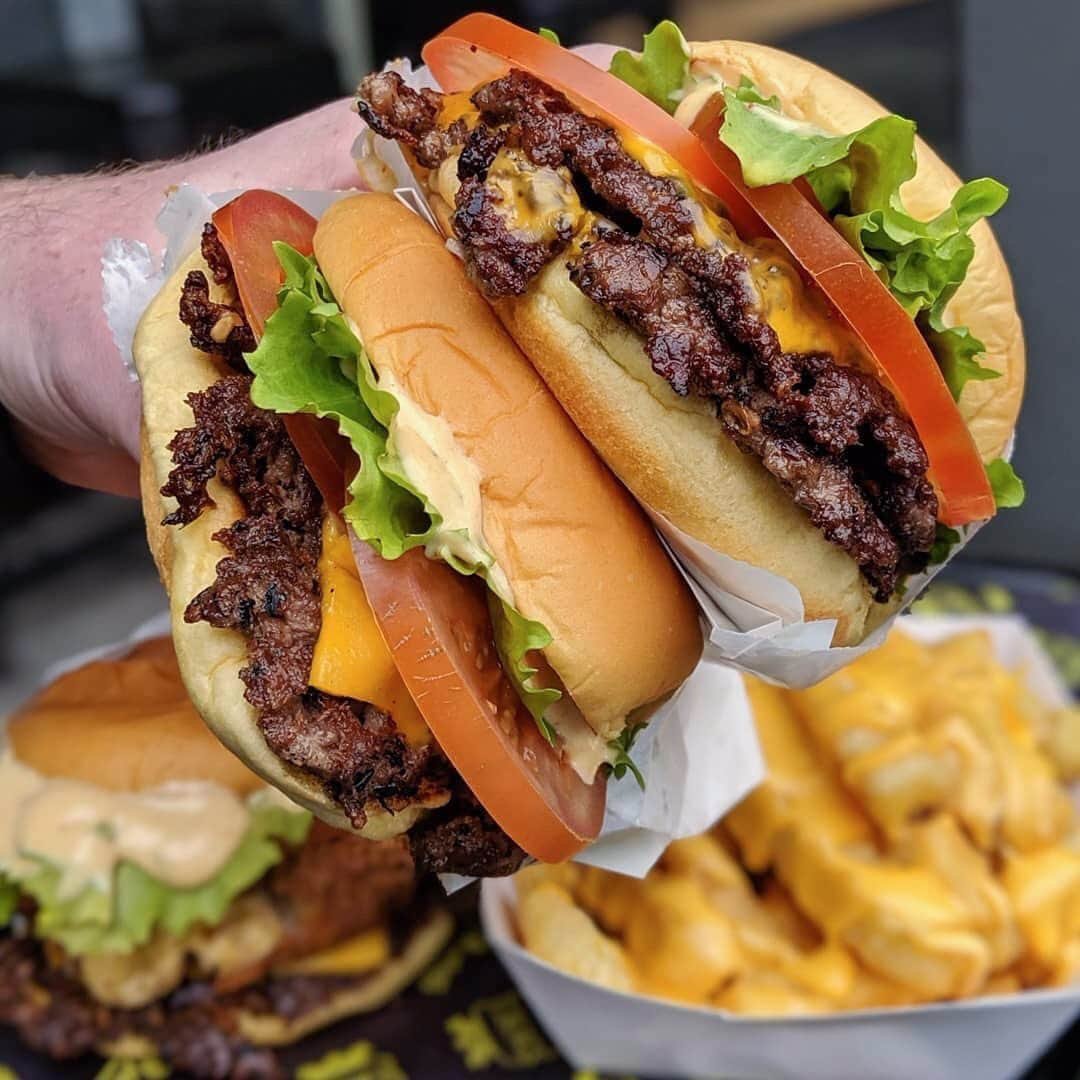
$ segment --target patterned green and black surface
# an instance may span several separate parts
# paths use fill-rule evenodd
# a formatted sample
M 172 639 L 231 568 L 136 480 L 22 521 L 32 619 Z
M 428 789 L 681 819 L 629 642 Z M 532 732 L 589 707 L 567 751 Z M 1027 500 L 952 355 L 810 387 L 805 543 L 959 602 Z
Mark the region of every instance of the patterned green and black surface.
M 281 1059 L 296 1080 L 424 1080 L 475 1076 L 488 1080 L 528 1077 L 532 1080 L 592 1080 L 592 1074 L 575 1073 L 558 1055 L 486 945 L 476 922 L 475 899 L 465 896 L 454 903 L 462 909 L 456 939 L 413 988 L 378 1013 L 342 1022 L 282 1052 Z M 960 565 L 950 569 L 916 608 L 922 613 L 1017 613 L 1031 621 L 1074 694 L 1080 693 L 1080 584 L 1053 574 Z M 169 1072 L 160 1061 L 124 1062 L 88 1058 L 76 1062 L 54 1063 L 28 1053 L 7 1030 L 0 1030 L 0 1080 L 162 1080 Z M 1080 1021 L 1029 1072 L 1024 1080 L 1080 1080 Z

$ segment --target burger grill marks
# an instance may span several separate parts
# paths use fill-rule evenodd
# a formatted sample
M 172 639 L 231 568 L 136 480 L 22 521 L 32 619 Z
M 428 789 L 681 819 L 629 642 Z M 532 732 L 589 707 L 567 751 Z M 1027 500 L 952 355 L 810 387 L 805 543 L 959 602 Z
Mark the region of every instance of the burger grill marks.
M 164 520 L 167 525 L 187 525 L 212 504 L 206 485 L 217 474 L 244 505 L 245 515 L 212 537 L 231 553 L 217 564 L 215 582 L 190 601 L 184 619 L 240 632 L 247 640 L 249 664 L 241 673 L 247 699 L 259 712 L 259 726 L 271 749 L 282 759 L 316 777 L 357 829 L 366 823 L 365 804 L 373 799 L 390 813 L 449 791 L 453 794 L 447 806 L 409 830 L 414 856 L 420 869 L 477 874 L 511 873 L 525 856 L 475 802 L 435 744 L 410 747 L 388 714 L 369 704 L 327 694 L 308 686 L 312 659 L 321 624 L 319 565 L 323 503 L 278 415 L 255 407 L 250 398 L 251 376 L 233 374 L 188 397 L 196 423 L 178 432 L 169 446 L 175 465 L 161 494 L 177 498 L 177 509 Z M 471 838 L 471 843 L 448 849 L 445 839 L 448 823 Z
M 564 96 L 528 74 L 517 70 L 480 88 L 471 96 L 481 121 L 464 133 L 461 121 L 439 130 L 436 94 L 410 90 L 393 71 L 367 76 L 359 89 L 360 113 L 377 132 L 411 146 L 420 164 L 435 169 L 453 152 L 460 149 L 454 230 L 481 285 L 491 297 L 523 294 L 535 274 L 571 243 L 571 230 L 563 226 L 542 237 L 518 230 L 489 171 L 501 147 L 517 150 L 534 168 L 566 172 L 585 204 L 597 208 L 608 221 L 593 233 L 570 268 L 573 281 L 590 299 L 618 315 L 642 334 L 653 368 L 681 395 L 694 394 L 714 399 L 723 428 L 741 449 L 758 457 L 830 540 L 851 554 L 881 601 L 891 596 L 901 575 L 923 568 L 934 539 L 938 501 L 926 477 L 928 459 L 917 435 L 890 393 L 873 378 L 821 354 L 784 354 L 774 330 L 756 314 L 748 264 L 742 255 L 698 245 L 699 209 L 674 180 L 653 176 L 623 149 L 614 130 L 578 112 Z
M 245 972 L 249 985 L 228 993 L 217 990 L 210 981 L 193 977 L 159 1002 L 134 1010 L 105 1007 L 87 992 L 71 964 L 48 957 L 42 943 L 27 936 L 0 936 L 0 1023 L 12 1025 L 30 1046 L 57 1059 L 77 1057 L 126 1034 L 149 1039 L 173 1069 L 186 1075 L 271 1080 L 285 1075 L 272 1051 L 251 1047 L 238 1033 L 235 1020 L 240 1013 L 271 1015 L 292 1021 L 331 1001 L 341 989 L 358 986 L 366 976 L 277 976 L 259 981 L 269 965 L 311 954 L 407 911 L 414 920 L 424 906 L 410 908 L 416 886 L 413 865 L 404 841 L 375 844 L 316 822 L 305 844 L 279 864 L 256 890 L 269 898 L 284 923 L 284 936 L 275 953 L 257 968 Z

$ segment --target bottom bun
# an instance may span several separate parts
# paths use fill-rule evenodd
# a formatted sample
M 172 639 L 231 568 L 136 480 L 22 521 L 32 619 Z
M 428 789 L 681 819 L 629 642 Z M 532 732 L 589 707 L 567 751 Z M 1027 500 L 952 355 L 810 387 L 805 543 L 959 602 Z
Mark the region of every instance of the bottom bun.
M 524 296 L 496 303 L 503 321 L 585 435 L 638 499 L 684 532 L 719 552 L 772 572 L 790 581 L 801 593 L 806 620 L 835 619 L 834 646 L 856 644 L 899 603 L 877 604 L 855 561 L 839 547 L 829 542 L 758 460 L 740 451 L 724 432 L 711 405 L 700 399 L 678 396 L 652 368 L 639 336 L 580 292 L 569 280 L 566 257 L 553 261 Z
M 454 920 L 446 910 L 435 907 L 412 931 L 400 950 L 376 971 L 358 975 L 354 982 L 343 978 L 340 990 L 323 1004 L 292 1020 L 276 1014 L 238 1010 L 230 1017 L 239 1035 L 255 1047 L 278 1047 L 290 1045 L 344 1018 L 374 1011 L 392 1000 L 412 983 L 447 945 L 453 932 Z M 149 1039 L 138 1035 L 126 1034 L 97 1047 L 100 1055 L 115 1059 L 139 1059 L 156 1056 L 160 1049 Z
M 217 381 L 224 373 L 210 356 L 192 347 L 176 312 L 182 281 L 191 269 L 209 270 L 197 253 L 181 266 L 149 306 L 138 327 L 133 350 L 142 387 L 144 455 L 141 470 L 142 499 L 151 550 L 169 595 L 172 634 L 182 679 L 196 709 L 217 737 L 259 776 L 334 827 L 353 828 L 318 780 L 280 759 L 267 744 L 258 725 L 258 714 L 245 698 L 240 672 L 248 663 L 246 641 L 240 633 L 211 627 L 207 622 L 187 623 L 183 617 L 189 601 L 215 581 L 217 563 L 229 553 L 211 537 L 243 516 L 243 507 L 233 492 L 214 477 L 207 488 L 213 502 L 193 523 L 178 529 L 159 524 L 174 507 L 159 494 L 173 464 L 168 445 L 177 431 L 191 425 L 193 417 L 186 398 Z M 368 821 L 358 834 L 379 841 L 405 832 L 427 811 L 447 803 L 448 792 L 390 813 L 373 799 L 364 806 Z

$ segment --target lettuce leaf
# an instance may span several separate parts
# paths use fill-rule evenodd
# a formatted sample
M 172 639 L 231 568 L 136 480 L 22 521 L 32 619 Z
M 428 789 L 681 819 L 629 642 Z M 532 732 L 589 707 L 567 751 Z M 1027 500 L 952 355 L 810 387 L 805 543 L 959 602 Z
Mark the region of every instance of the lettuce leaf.
M 956 192 L 949 207 L 927 222 L 905 212 L 899 187 L 916 174 L 915 123 L 897 115 L 884 116 L 851 133 L 832 136 L 813 125 L 784 116 L 776 99 L 765 99 L 744 76 L 739 88 L 725 88 L 725 119 L 719 137 L 739 158 L 745 182 L 752 187 L 806 178 L 837 227 L 877 273 L 913 318 L 924 312 L 933 331 L 944 332 L 943 311 L 964 278 L 974 254 L 974 244 L 967 232 L 976 222 L 997 212 L 1005 203 L 1009 191 L 995 179 L 983 178 L 967 182 Z M 968 364 L 975 362 L 969 350 Z
M 254 376 L 251 398 L 258 407 L 285 414 L 308 412 L 335 422 L 341 434 L 348 439 L 362 464 L 350 485 L 343 515 L 359 537 L 373 546 L 383 558 L 395 559 L 414 547 L 424 547 L 429 557 L 441 559 L 462 575 L 478 574 L 489 584 L 493 558 L 463 559 L 440 541 L 441 516 L 436 506 L 409 484 L 402 464 L 389 447 L 389 427 L 400 407 L 392 394 L 379 388 L 377 375 L 313 257 L 305 257 L 285 243 L 274 245 L 286 277 L 274 312 L 257 349 L 245 357 Z M 558 690 L 535 688 L 530 680 L 536 672 L 525 659 L 528 650 L 547 647 L 552 637 L 542 624 L 526 618 L 505 600 L 490 594 L 496 640 L 505 670 L 547 738 L 553 737 L 542 719 L 546 707 L 561 696 Z
M 936 527 L 934 543 L 929 554 L 928 563 L 932 565 L 938 565 L 946 561 L 953 547 L 961 542 L 963 537 L 960 532 L 939 522 Z
M 350 497 L 343 514 L 358 534 L 386 558 L 396 558 L 412 547 L 425 545 L 437 524 L 426 511 L 424 502 L 403 480 L 400 469 L 387 452 L 386 429 L 398 407 L 392 396 L 378 389 L 367 358 L 335 302 L 313 259 L 306 258 L 284 243 L 274 246 L 286 275 L 277 310 L 270 318 L 259 346 L 245 358 L 255 377 L 250 395 L 257 406 L 284 414 L 306 412 L 333 421 L 355 450 L 362 464 L 348 488 Z
M 984 344 L 965 327 L 952 327 L 938 332 L 927 326 L 923 326 L 923 331 L 934 353 L 953 398 L 958 401 L 964 387 L 969 380 L 983 381 L 999 378 L 1001 373 L 980 364 L 976 358 L 986 350 Z
M 0 873 L 0 929 L 6 927 L 10 921 L 17 907 L 18 899 L 18 888 L 14 882 L 4 875 Z
M 537 34 L 541 37 L 557 45 L 562 45 L 559 36 L 556 31 L 546 27 L 541 27 L 537 30 Z
M 133 863 L 123 861 L 116 869 L 109 891 L 90 885 L 71 897 L 61 895 L 62 873 L 57 867 L 40 860 L 23 857 L 34 869 L 17 881 L 18 888 L 32 896 L 38 904 L 34 930 L 38 936 L 59 942 L 70 955 L 111 952 L 127 953 L 148 941 L 158 927 L 178 937 L 197 924 L 214 926 L 222 920 L 234 898 L 256 883 L 283 858 L 283 846 L 297 846 L 305 840 L 312 819 L 308 811 L 292 811 L 256 795 L 250 800 L 251 822 L 248 832 L 227 862 L 211 880 L 195 888 L 180 889 L 164 884 Z
M 678 26 L 670 20 L 663 20 L 643 38 L 643 49 L 639 55 L 625 50 L 618 51 L 611 60 L 609 72 L 628 84 L 673 115 L 684 94 L 689 71 L 690 49 Z
M 554 746 L 556 738 L 555 728 L 543 718 L 548 707 L 563 696 L 557 689 L 539 687 L 533 682 L 538 669 L 530 664 L 527 655 L 531 650 L 542 650 L 551 643 L 553 637 L 542 623 L 527 618 L 504 600 L 489 591 L 488 604 L 492 620 L 495 644 L 504 670 L 546 739 Z
M 998 458 L 988 464 L 986 469 L 997 508 L 1015 508 L 1021 506 L 1025 500 L 1026 492 L 1023 482 L 1017 475 L 1008 461 Z

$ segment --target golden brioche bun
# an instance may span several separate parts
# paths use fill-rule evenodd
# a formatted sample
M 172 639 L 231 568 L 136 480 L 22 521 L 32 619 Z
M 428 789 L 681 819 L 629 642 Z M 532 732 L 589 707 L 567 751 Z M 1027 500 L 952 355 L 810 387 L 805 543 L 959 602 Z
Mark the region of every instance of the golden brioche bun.
M 239 673 L 247 665 L 246 640 L 237 632 L 217 629 L 204 622 L 185 623 L 184 612 L 191 599 L 215 581 L 217 564 L 228 552 L 210 537 L 242 516 L 244 509 L 231 490 L 214 478 L 207 489 L 214 502 L 188 527 L 167 529 L 159 524 L 176 504 L 159 495 L 173 464 L 167 447 L 177 430 L 190 426 L 194 419 L 186 397 L 209 386 L 225 373 L 214 358 L 194 348 L 177 314 L 181 285 L 189 270 L 201 269 L 213 280 L 204 261 L 197 251 L 178 269 L 148 307 L 137 328 L 133 351 L 142 389 L 144 457 L 141 473 L 141 492 L 151 549 L 169 593 L 173 640 L 183 682 L 195 708 L 218 739 L 267 782 L 336 828 L 352 827 L 316 779 L 283 761 L 268 747 L 257 724 L 257 713 L 245 699 Z M 376 840 L 403 833 L 429 808 L 446 803 L 446 795 L 390 813 L 373 800 L 365 808 L 369 818 L 360 835 Z
M 160 638 L 140 643 L 125 658 L 98 660 L 64 674 L 35 695 L 10 718 L 6 729 L 8 741 L 18 760 L 49 777 L 80 780 L 114 791 L 139 791 L 177 780 L 208 780 L 244 796 L 264 786 L 262 780 L 223 747 L 202 722 L 185 692 L 171 640 Z
M 342 976 L 338 990 L 324 1003 L 294 1019 L 271 1013 L 258 1013 L 242 1008 L 233 1009 L 230 1019 L 244 1039 L 256 1046 L 277 1047 L 290 1045 L 344 1018 L 374 1011 L 393 999 L 417 978 L 449 942 L 454 926 L 453 918 L 444 909 L 435 908 L 410 933 L 394 955 L 375 971 L 361 974 L 352 979 Z M 151 1040 L 139 1036 L 125 1035 L 99 1045 L 99 1052 L 104 1056 L 116 1059 L 143 1059 L 155 1056 L 159 1049 Z
M 551 264 L 523 296 L 496 302 L 500 317 L 585 435 L 638 498 L 682 530 L 713 549 L 785 577 L 801 592 L 806 619 L 836 619 L 835 646 L 856 644 L 898 606 L 898 600 L 877 604 L 853 559 L 823 535 L 757 459 L 741 453 L 724 434 L 707 403 L 679 398 L 652 369 L 639 336 L 571 285 L 564 258 Z M 983 221 L 973 231 L 977 252 L 966 281 L 948 309 L 948 321 L 965 324 L 988 345 L 984 362 L 1003 373 L 999 380 L 968 383 L 959 405 L 985 461 L 1001 455 L 1015 424 L 1024 382 L 1024 345 L 1010 278 L 989 226 Z M 703 77 L 714 73 L 735 84 L 747 73 L 765 94 L 778 94 L 787 113 L 834 131 L 849 131 L 886 112 L 864 93 L 825 70 L 775 49 L 733 42 L 692 43 L 692 72 Z M 944 208 L 960 181 L 921 140 L 918 175 L 903 190 L 911 213 L 927 218 Z M 688 126 L 712 90 L 706 86 L 683 101 L 675 117 Z
M 664 697 L 687 677 L 699 658 L 702 644 L 696 607 L 685 585 L 664 552 L 645 516 L 598 458 L 504 329 L 435 230 L 389 195 L 364 194 L 336 202 L 322 218 L 315 236 L 316 256 L 338 302 L 356 324 L 376 371 L 389 372 L 416 405 L 448 423 L 456 443 L 480 472 L 484 537 L 511 584 L 515 606 L 527 617 L 541 621 L 554 636 L 544 654 L 593 729 L 609 738 L 622 730 L 628 712 Z

